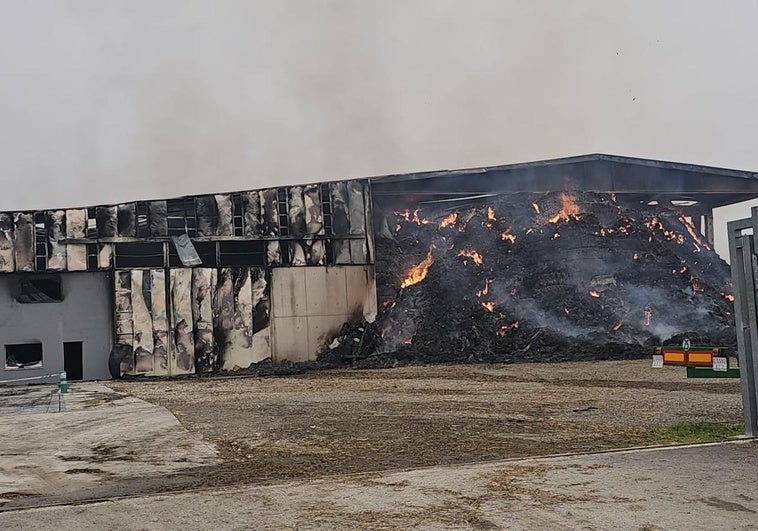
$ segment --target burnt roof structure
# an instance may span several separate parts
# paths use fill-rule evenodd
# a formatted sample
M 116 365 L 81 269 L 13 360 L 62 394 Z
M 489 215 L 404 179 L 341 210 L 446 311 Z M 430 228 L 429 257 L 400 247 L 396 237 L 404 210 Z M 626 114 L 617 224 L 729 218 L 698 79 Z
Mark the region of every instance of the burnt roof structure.
M 459 201 L 482 196 L 514 192 L 542 192 L 569 190 L 623 194 L 624 201 L 643 203 L 673 201 L 689 214 L 705 214 L 714 208 L 758 197 L 758 173 L 754 172 L 648 159 L 601 154 L 590 154 L 578 156 L 481 168 L 438 171 L 393 175 L 370 179 L 374 197 L 380 201 L 389 196 L 394 203 L 402 196 L 407 203 L 423 203 L 443 201 Z

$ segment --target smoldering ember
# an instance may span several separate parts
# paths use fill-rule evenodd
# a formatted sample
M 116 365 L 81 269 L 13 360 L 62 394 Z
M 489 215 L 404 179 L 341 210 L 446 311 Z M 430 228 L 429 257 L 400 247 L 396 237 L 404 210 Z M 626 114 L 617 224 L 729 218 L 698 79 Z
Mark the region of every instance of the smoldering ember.
M 758 178 L 751 172 L 598 154 L 497 167 L 388 176 L 241 192 L 31 212 L 0 212 L 0 260 L 5 363 L 0 374 L 4 380 L 66 371 L 71 379 L 285 371 L 353 364 L 364 367 L 412 363 L 536 361 L 624 358 L 649 355 L 651 346 L 681 340 L 683 334 L 703 343 L 735 348 L 735 336 L 729 268 L 713 249 L 713 208 L 758 197 Z

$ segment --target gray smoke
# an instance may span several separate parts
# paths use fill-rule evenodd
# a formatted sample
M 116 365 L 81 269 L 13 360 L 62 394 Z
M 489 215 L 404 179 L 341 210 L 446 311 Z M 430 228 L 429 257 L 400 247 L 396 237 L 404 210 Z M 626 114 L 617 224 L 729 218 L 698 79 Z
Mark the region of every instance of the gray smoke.
M 758 168 L 758 157 L 752 141 L 758 103 L 753 64 L 753 23 L 758 14 L 757 4 L 587 0 L 580 2 L 499 0 L 307 1 L 76 0 L 26 2 L 0 1 L 0 174 L 7 193 L 0 194 L 0 210 L 61 207 L 265 187 L 356 176 L 509 163 L 598 151 L 741 168 Z

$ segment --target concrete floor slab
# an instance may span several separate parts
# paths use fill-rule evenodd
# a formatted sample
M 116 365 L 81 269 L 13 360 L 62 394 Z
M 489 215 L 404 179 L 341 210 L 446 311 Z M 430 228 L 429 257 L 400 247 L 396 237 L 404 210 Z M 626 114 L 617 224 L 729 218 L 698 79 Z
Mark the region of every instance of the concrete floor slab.
M 428 529 L 504 529 L 669 530 L 758 529 L 758 443 L 750 440 L 727 443 L 547 458 L 525 459 L 478 464 L 438 467 L 391 473 L 363 474 L 274 485 L 243 487 L 117 499 L 85 505 L 39 508 L 0 513 L 0 526 L 4 529 L 27 529 L 32 521 L 36 529 L 74 528 L 83 530 L 126 529 L 316 529 L 322 530 Z
M 101 384 L 87 382 L 71 385 L 68 394 L 58 396 L 56 387 L 41 386 L 16 388 L 14 395 L 6 389 L 0 400 L 0 414 L 3 418 L 0 428 L 0 506 L 21 498 L 52 499 L 128 479 L 159 476 L 191 467 L 215 463 L 216 449 L 184 429 L 172 414 L 162 407 L 116 393 Z M 63 398 L 61 412 L 47 413 L 49 405 Z

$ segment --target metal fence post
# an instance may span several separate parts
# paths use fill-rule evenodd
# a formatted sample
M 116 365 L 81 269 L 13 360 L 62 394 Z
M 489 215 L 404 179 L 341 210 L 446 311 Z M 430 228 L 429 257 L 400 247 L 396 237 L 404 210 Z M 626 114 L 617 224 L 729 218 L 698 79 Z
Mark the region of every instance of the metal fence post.
M 734 294 L 735 320 L 736 326 L 745 431 L 746 436 L 758 436 L 758 395 L 756 391 L 756 385 L 754 361 L 758 358 L 753 350 L 758 346 L 758 321 L 756 317 L 756 296 L 753 263 L 754 240 L 752 235 L 742 235 L 745 229 L 753 228 L 753 220 L 758 209 L 754 209 L 753 219 L 744 219 L 728 223 L 730 257 Z

